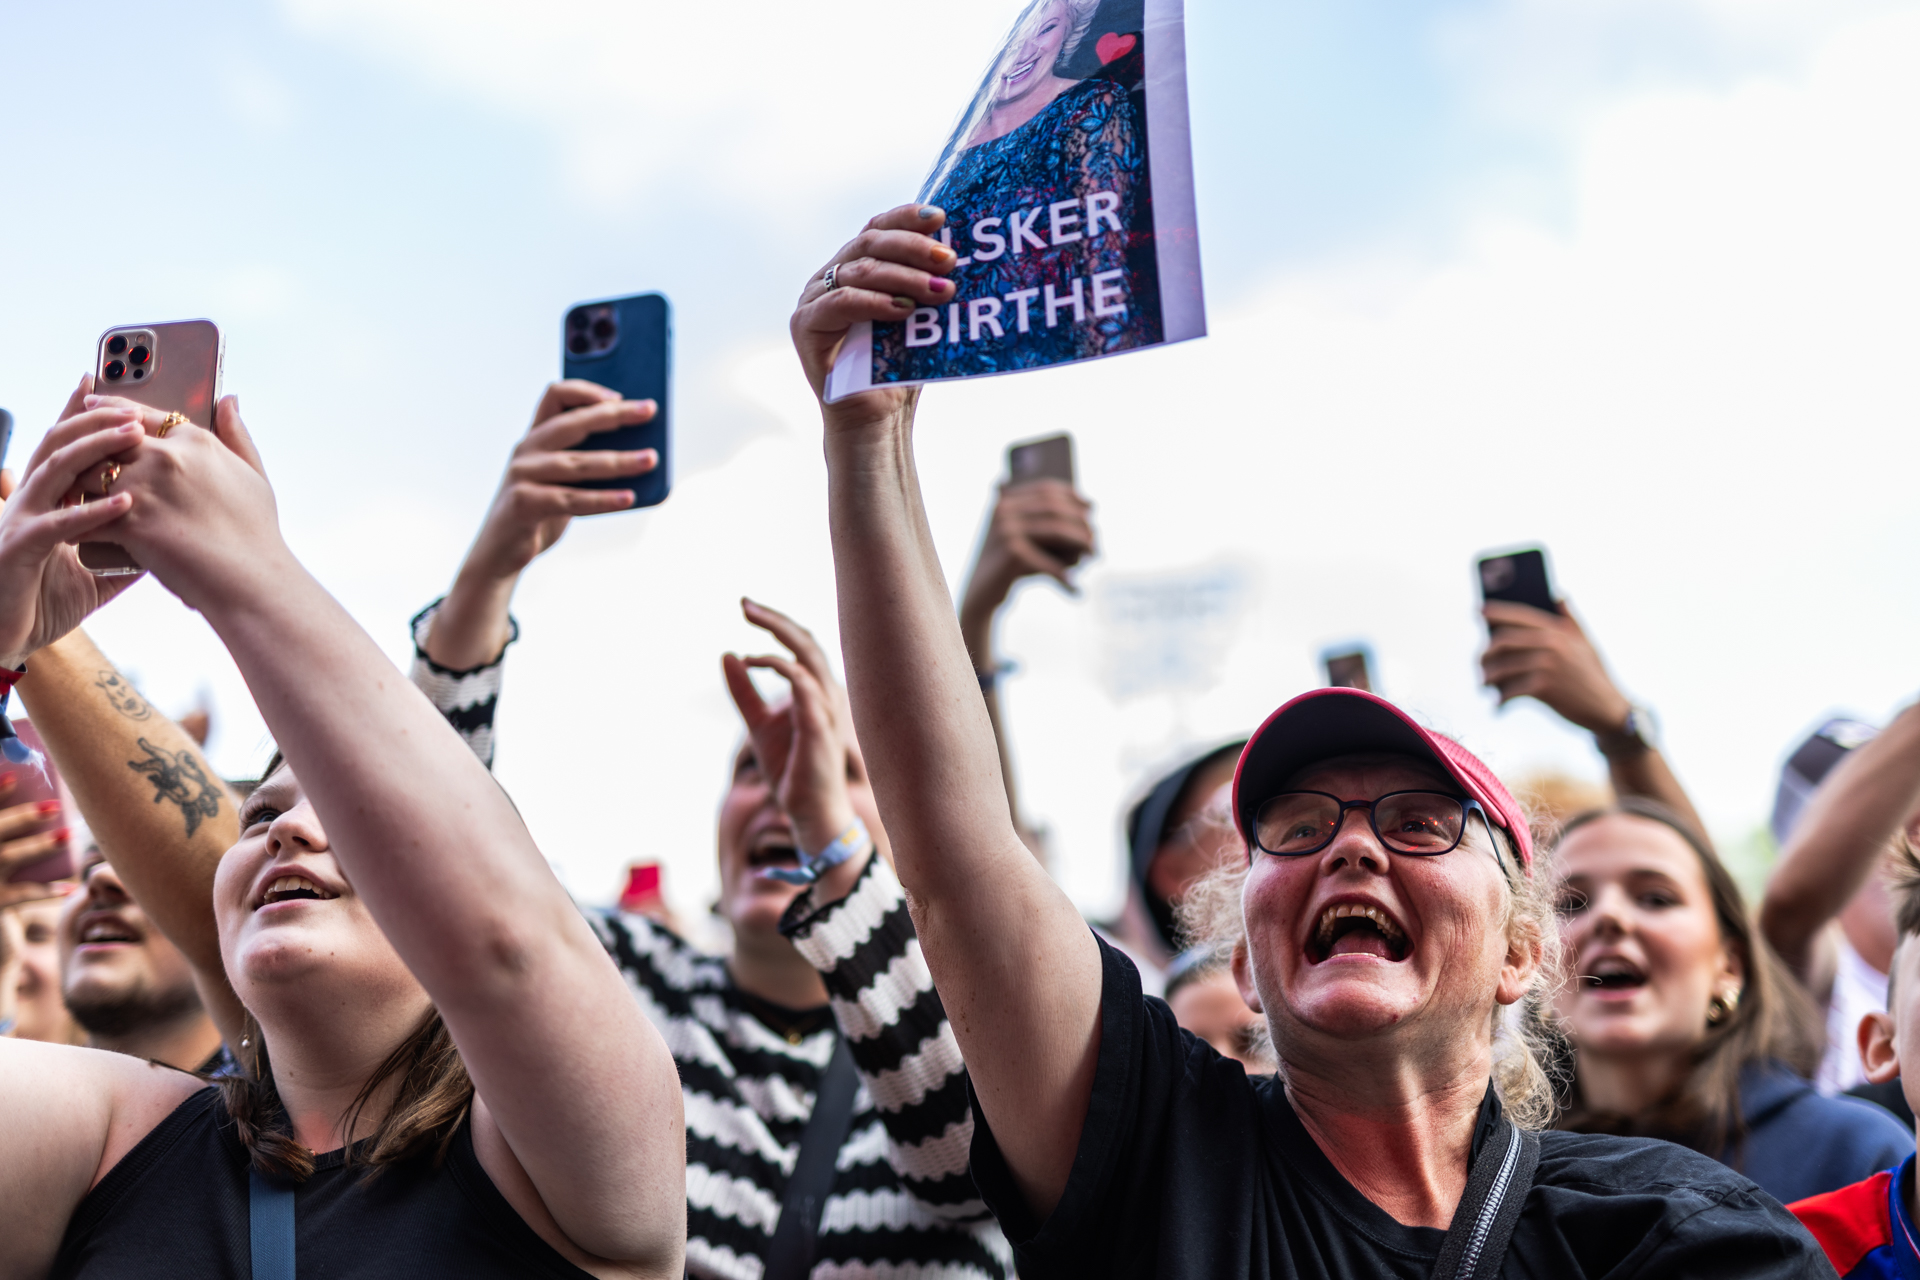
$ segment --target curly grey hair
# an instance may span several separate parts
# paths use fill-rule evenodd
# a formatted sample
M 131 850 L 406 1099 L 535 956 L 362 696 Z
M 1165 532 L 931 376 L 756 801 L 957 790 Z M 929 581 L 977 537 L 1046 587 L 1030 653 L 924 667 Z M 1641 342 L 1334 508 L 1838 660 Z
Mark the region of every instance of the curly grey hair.
M 1552 1001 L 1563 975 L 1552 885 L 1536 864 L 1535 873 L 1503 877 L 1509 889 L 1500 926 L 1511 940 L 1538 947 L 1542 958 L 1529 991 L 1511 1007 L 1493 1003 L 1489 1013 L 1493 1052 L 1492 1079 L 1506 1114 L 1525 1129 L 1544 1129 L 1552 1124 L 1556 1109 L 1556 1088 L 1549 1066 L 1556 1061 L 1557 1036 L 1551 1020 Z M 1189 888 L 1177 908 L 1182 931 L 1192 945 L 1208 947 L 1224 961 L 1247 946 L 1242 892 L 1252 863 L 1235 859 L 1227 861 Z M 1520 866 L 1511 838 L 1500 831 L 1508 866 Z M 1209 818 L 1232 827 L 1231 819 L 1223 808 L 1210 807 Z M 1283 1050 L 1274 1046 L 1283 1079 L 1287 1068 Z

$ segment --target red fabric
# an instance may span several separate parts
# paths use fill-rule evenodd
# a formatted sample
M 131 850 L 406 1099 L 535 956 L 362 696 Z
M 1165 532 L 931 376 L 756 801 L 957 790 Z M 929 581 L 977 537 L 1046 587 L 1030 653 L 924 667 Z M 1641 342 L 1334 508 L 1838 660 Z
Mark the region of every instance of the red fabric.
M 24 669 L 19 671 L 0 668 L 0 693 L 9 692 L 25 674 Z
M 1861 1182 L 1791 1204 L 1787 1207 L 1819 1242 L 1838 1274 L 1847 1275 L 1869 1251 L 1887 1244 L 1894 1237 L 1889 1212 L 1891 1171 L 1883 1171 Z

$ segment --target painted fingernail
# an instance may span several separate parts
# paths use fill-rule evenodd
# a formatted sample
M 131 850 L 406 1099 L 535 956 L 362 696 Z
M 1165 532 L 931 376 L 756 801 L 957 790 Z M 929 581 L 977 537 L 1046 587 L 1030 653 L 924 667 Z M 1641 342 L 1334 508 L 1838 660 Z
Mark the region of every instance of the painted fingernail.
M 918 211 L 919 218 L 923 220 L 931 220 L 942 215 L 944 211 L 937 206 L 929 205 L 922 205 Z
M 17 780 L 17 773 L 9 772 L 0 775 L 0 788 L 11 788 Z
M 36 812 L 40 814 L 45 815 L 59 812 L 61 808 L 61 802 L 55 798 L 39 802 L 36 806 Z
M 915 304 L 913 299 L 903 296 L 894 296 L 891 301 L 897 309 L 906 310 L 913 308 Z
M 54 844 L 63 844 L 68 842 L 71 837 L 71 829 L 68 827 L 61 827 L 50 833 L 50 838 Z
M 949 282 L 944 279 L 937 277 L 933 277 L 929 279 L 928 286 L 929 291 L 936 293 L 942 292 L 949 287 Z

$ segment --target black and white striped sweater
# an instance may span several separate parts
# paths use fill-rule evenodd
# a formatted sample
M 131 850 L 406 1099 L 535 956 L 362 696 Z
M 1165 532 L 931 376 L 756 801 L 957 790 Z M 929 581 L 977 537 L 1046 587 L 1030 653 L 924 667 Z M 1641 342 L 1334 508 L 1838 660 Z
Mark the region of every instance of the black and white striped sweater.
M 1013 1274 L 1011 1250 L 979 1198 L 967 1169 L 973 1127 L 962 1060 L 909 919 L 903 892 L 887 863 L 873 856 L 846 899 L 816 909 L 810 890 L 794 900 L 781 930 L 825 979 L 834 1023 L 847 1038 L 862 1080 L 823 1215 L 813 1280 L 1005 1280 Z M 754 1010 L 755 1001 L 734 985 L 726 965 L 643 916 L 589 910 L 588 916 L 641 1006 L 663 1033 L 681 1072 L 687 1132 L 688 1275 L 729 1280 L 758 1280 L 821 1077 L 835 1047 L 835 1025 L 783 1037 Z M 493 719 L 504 658 L 474 672 L 444 673 L 418 652 L 414 680 L 490 764 Z M 432 605 L 414 620 L 416 645 L 432 615 Z

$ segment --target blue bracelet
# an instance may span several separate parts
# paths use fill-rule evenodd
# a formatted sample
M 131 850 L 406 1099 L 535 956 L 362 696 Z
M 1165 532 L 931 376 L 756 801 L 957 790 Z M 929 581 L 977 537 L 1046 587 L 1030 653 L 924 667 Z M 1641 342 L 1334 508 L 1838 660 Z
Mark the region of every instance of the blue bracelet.
M 809 855 L 802 849 L 797 849 L 800 865 L 798 869 L 764 868 L 759 874 L 791 885 L 809 885 L 817 881 L 824 873 L 856 856 L 870 851 L 873 847 L 871 835 L 863 820 L 856 815 L 847 829 L 818 854 Z

